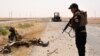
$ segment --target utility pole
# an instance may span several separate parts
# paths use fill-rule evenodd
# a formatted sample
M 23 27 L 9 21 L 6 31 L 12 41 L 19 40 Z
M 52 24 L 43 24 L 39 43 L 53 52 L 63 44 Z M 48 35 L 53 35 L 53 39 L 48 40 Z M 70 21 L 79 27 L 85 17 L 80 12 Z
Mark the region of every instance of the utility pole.
M 9 12 L 9 18 L 13 19 L 12 18 L 12 12 L 13 11 Z
M 94 16 L 96 19 L 96 11 L 94 11 Z

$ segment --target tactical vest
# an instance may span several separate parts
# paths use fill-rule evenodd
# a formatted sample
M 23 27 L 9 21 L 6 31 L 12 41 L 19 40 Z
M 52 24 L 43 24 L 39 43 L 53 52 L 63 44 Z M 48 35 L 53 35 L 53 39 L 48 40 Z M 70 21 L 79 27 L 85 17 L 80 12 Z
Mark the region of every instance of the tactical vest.
M 87 12 L 81 11 L 79 11 L 75 13 L 75 15 L 79 15 L 80 17 L 80 26 L 86 26 L 88 22 L 87 21 Z

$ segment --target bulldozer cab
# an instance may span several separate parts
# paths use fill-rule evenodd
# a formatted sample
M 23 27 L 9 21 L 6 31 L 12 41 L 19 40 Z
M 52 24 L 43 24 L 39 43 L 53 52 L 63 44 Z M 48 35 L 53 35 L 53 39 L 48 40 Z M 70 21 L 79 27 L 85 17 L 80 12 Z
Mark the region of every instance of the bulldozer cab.
M 54 15 L 54 17 L 59 17 L 59 15 L 60 17 L 59 12 L 55 12 Z
M 61 20 L 59 12 L 54 12 L 54 17 L 52 19 L 53 22 L 60 22 Z

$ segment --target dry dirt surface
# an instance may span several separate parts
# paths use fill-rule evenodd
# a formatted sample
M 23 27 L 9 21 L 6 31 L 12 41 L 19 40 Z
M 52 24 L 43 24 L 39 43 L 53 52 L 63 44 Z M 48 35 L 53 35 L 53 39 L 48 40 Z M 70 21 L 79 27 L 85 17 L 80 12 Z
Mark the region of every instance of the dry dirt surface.
M 65 22 L 40 22 L 29 20 L 28 22 L 27 20 L 25 21 L 9 22 L 1 24 L 3 26 L 11 26 L 15 27 L 18 32 L 22 35 L 24 39 L 29 40 L 35 38 L 39 38 L 43 39 L 41 40 L 45 42 L 49 41 L 50 43 L 48 47 L 34 46 L 28 47 L 30 48 L 22 47 L 21 47 L 17 49 L 18 48 L 13 48 L 12 51 L 12 53 L 8 54 L 0 54 L 0 56 L 78 56 L 77 50 L 75 44 L 75 38 L 68 37 L 70 36 L 66 33 L 63 33 L 62 35 L 62 30 L 67 23 Z M 87 44 L 86 47 L 86 56 L 93 56 L 93 54 L 94 54 L 92 49 L 90 45 Z M 1 39 L 0 40 L 1 41 L 0 44 L 4 43 L 2 42 L 6 43 L 7 41 L 7 36 L 0 36 Z M 24 28 L 20 26 L 19 27 L 20 23 L 21 25 L 26 24 L 31 25 L 27 27 L 25 26 Z M 73 33 L 74 32 L 70 33 L 73 34 Z
M 13 22 L 9 22 L 1 23 L 0 26 L 6 27 L 4 26 L 10 26 L 15 27 L 15 28 L 20 35 L 22 35 L 23 39 L 28 40 L 32 40 L 30 39 L 38 38 L 36 39 L 40 38 L 41 34 L 45 29 L 47 25 L 48 22 L 43 22 L 29 21 L 31 20 L 27 21 L 28 20 L 24 21 L 17 21 L 15 22 L 11 21 Z M 11 52 L 12 56 L 27 56 L 27 54 L 30 50 L 30 48 L 22 47 L 17 49 L 15 48 L 12 49 L 12 54 Z M 9 34 L 9 33 L 5 36 L 0 36 L 0 48 L 2 48 L 7 42 L 8 38 L 7 38 Z M 3 56 L 1 53 L 0 56 Z

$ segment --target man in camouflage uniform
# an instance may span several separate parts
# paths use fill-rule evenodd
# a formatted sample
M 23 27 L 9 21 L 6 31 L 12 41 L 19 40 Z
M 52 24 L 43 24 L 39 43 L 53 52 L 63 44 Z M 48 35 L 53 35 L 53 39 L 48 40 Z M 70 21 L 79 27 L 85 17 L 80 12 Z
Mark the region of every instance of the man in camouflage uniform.
M 83 16 L 85 15 L 83 14 L 87 12 L 80 11 L 77 4 L 76 3 L 72 3 L 74 4 L 71 4 L 69 8 L 73 14 L 73 16 L 71 20 L 70 19 L 70 24 L 73 29 L 75 32 L 75 36 L 76 46 L 78 50 L 79 56 L 85 56 L 85 47 L 87 35 L 86 30 L 87 18 L 86 19 L 87 15 Z

